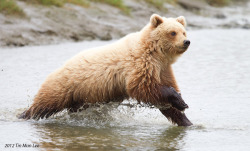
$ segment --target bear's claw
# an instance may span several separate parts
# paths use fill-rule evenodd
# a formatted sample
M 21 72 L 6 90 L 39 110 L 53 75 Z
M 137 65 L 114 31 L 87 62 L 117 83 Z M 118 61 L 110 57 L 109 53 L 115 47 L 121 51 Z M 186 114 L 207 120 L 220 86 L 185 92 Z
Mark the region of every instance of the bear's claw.
M 176 109 L 172 107 L 171 108 L 165 109 L 160 109 L 161 113 L 169 120 L 174 124 L 177 124 L 179 126 L 189 126 L 193 125 L 186 116 L 185 113 L 183 113 Z
M 183 111 L 187 108 L 189 108 L 187 104 L 184 101 L 179 93 L 172 87 L 165 87 L 167 86 L 163 87 L 161 91 L 162 93 L 163 99 L 166 99 L 169 104 L 171 104 L 171 106 L 181 111 Z

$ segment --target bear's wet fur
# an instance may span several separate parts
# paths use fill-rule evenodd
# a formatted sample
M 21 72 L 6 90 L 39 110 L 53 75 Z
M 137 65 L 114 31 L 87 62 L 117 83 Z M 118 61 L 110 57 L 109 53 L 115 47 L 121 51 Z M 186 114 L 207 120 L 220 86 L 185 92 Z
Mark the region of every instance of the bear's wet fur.
M 186 51 L 190 43 L 186 37 L 186 32 L 185 28 L 186 24 L 185 18 L 181 16 L 177 18 L 168 18 L 162 17 L 156 14 L 152 14 L 149 22 L 140 32 L 132 33 L 113 43 L 102 47 L 94 48 L 82 52 L 66 62 L 65 65 L 49 75 L 41 87 L 34 99 L 34 101 L 30 108 L 21 114 L 19 118 L 28 119 L 34 119 L 47 118 L 52 115 L 65 109 L 72 111 L 76 111 L 83 106 L 88 106 L 88 104 L 105 103 L 112 101 L 116 101 L 121 102 L 125 99 L 131 98 L 143 103 L 156 106 L 171 122 L 180 126 L 189 126 L 193 124 L 187 118 L 183 111 L 188 107 L 182 98 L 173 73 L 172 65 L 180 55 Z

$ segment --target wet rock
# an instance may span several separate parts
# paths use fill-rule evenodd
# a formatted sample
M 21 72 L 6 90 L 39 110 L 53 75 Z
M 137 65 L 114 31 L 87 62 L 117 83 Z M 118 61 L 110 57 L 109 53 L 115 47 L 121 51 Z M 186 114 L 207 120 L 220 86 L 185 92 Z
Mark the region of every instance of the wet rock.
M 20 34 L 14 35 L 12 35 L 8 37 L 2 38 L 1 39 L 2 46 L 15 47 L 20 47 L 28 45 L 31 41 L 27 38 L 23 36 L 23 35 L 19 33 Z
M 248 23 L 244 25 L 241 27 L 244 29 L 250 29 L 250 24 Z
M 192 1 L 183 0 L 179 0 L 177 1 L 180 6 L 187 10 L 194 11 L 200 11 L 200 10 L 205 8 L 206 4 L 204 1 L 197 0 L 195 1 L 196 0 Z
M 5 19 L 4 24 L 13 24 L 13 22 L 8 20 L 6 20 Z
M 227 23 L 221 25 L 221 27 L 226 28 L 237 28 L 250 29 L 250 22 L 248 20 L 244 19 L 242 19 L 235 21 L 231 21 Z
M 79 34 L 73 33 L 70 37 L 73 41 L 77 41 L 76 42 L 80 40 L 79 36 L 77 35 Z
M 225 19 L 226 17 L 227 16 L 221 13 L 218 13 L 217 15 L 216 13 L 214 17 L 220 19 Z
M 30 31 L 38 34 L 42 34 L 50 36 L 54 35 L 58 35 L 57 34 L 55 31 L 51 30 L 40 31 L 38 30 L 32 30 Z

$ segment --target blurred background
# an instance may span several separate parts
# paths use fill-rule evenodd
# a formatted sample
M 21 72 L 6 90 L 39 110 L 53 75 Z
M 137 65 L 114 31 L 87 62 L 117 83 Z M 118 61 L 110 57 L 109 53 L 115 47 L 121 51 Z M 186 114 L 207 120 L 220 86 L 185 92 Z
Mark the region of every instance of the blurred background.
M 154 150 L 215 151 L 245 151 L 250 149 L 250 91 L 250 29 L 250 0 L 244 0 L 0 0 L 0 137 L 0 150 L 10 150 L 5 144 L 14 144 L 11 150 L 80 150 L 113 150 L 150 151 Z M 157 108 L 150 108 L 136 104 L 135 100 L 126 100 L 121 104 L 111 104 L 103 105 L 72 114 L 64 111 L 49 118 L 36 121 L 32 120 L 27 121 L 18 119 L 17 116 L 30 106 L 40 86 L 48 75 L 64 64 L 64 62 L 81 51 L 94 47 L 105 45 L 113 42 L 129 33 L 138 31 L 148 23 L 150 16 L 154 13 L 167 17 L 185 16 L 187 21 L 187 36 L 191 43 L 189 48 L 173 66 L 176 78 L 185 102 L 189 105 L 189 109 L 184 111 L 194 125 L 190 127 L 178 127 L 172 124 L 161 114 Z M 22 147 L 23 143 L 31 147 Z M 21 148 L 15 145 L 21 143 Z
M 149 20 L 151 14 L 156 13 L 166 17 L 176 17 L 182 15 L 186 17 L 188 24 L 188 29 L 197 29 L 206 28 L 210 29 L 215 28 L 239 28 L 250 29 L 250 12 L 248 0 L 0 0 L 0 46 L 19 46 L 47 44 L 58 43 L 62 43 L 66 41 L 75 41 L 92 40 L 96 39 L 101 40 L 106 40 L 117 39 L 129 33 L 140 30 Z

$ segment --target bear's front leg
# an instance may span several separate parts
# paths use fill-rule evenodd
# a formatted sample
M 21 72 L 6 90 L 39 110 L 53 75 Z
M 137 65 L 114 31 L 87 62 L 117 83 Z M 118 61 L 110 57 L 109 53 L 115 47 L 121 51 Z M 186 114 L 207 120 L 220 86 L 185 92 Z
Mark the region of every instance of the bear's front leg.
M 184 101 L 179 93 L 172 87 L 163 86 L 162 88 L 161 86 L 160 92 L 161 90 L 162 99 L 165 99 L 163 100 L 168 102 L 167 103 L 171 104 L 171 106 L 181 111 L 186 110 L 184 109 L 188 108 L 188 106 Z
M 147 104 L 153 105 L 160 109 L 160 110 L 172 123 L 177 124 L 179 125 L 177 126 L 189 126 L 193 124 L 187 119 L 187 118 L 184 113 L 180 112 L 185 110 L 188 106 L 184 101 L 178 92 L 178 88 L 176 84 L 173 84 L 176 82 L 169 75 L 167 79 L 162 79 L 162 83 L 156 82 L 158 81 L 153 78 L 149 79 L 143 77 L 137 76 L 138 75 L 137 74 L 130 77 L 139 77 L 137 78 L 129 79 L 126 87 L 128 95 L 132 98 L 144 103 Z M 169 81 L 166 80 L 169 79 Z
M 185 113 L 183 113 L 180 111 L 172 107 L 171 107 L 167 109 L 160 109 L 161 113 L 169 120 L 174 124 L 177 124 L 179 126 L 189 126 L 193 125 L 186 116 Z
M 172 87 L 169 87 L 165 86 L 161 88 L 161 92 L 164 100 L 165 100 L 173 107 L 167 108 L 160 108 L 161 113 L 169 120 L 173 123 L 178 125 L 179 126 L 189 126 L 193 125 L 186 116 L 184 112 L 180 112 L 184 110 L 189 107 L 188 106 L 184 101 L 179 93 Z

